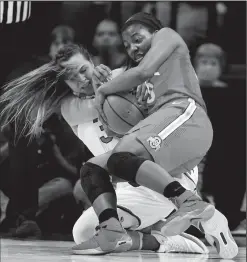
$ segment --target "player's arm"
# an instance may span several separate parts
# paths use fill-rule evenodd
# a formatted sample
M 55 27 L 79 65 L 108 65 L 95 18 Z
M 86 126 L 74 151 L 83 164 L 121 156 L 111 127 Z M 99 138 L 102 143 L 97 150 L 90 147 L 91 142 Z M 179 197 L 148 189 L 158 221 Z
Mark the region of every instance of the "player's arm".
M 182 45 L 185 45 L 182 39 L 174 30 L 167 28 L 163 28 L 156 33 L 152 41 L 152 44 L 150 49 L 142 60 L 139 65 L 126 71 L 111 81 L 102 85 L 98 90 L 105 95 L 121 92 L 128 91 L 137 86 L 141 84 L 153 76 L 154 74 L 176 49 Z
M 77 170 L 77 168 L 69 163 L 65 157 L 63 156 L 59 147 L 57 144 L 54 144 L 53 147 L 53 151 L 55 158 L 60 166 L 64 168 L 69 174 L 76 176 L 78 175 Z

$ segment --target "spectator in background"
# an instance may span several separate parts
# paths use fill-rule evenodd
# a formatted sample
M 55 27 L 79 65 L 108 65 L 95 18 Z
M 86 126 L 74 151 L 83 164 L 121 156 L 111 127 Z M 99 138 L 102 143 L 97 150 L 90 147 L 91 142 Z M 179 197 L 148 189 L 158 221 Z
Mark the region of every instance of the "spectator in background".
M 58 50 L 66 44 L 69 43 L 73 43 L 75 40 L 75 32 L 71 27 L 64 25 L 59 25 L 52 30 L 50 38 L 50 43 L 49 50 L 46 55 L 40 56 L 33 55 L 30 60 L 29 60 L 22 64 L 11 72 L 7 78 L 7 81 L 9 81 L 20 76 L 25 74 L 31 71 L 48 62 L 52 59 L 54 59 L 55 56 Z
M 1 168 L 4 172 L 8 169 L 10 180 L 6 183 L 11 190 L 6 194 L 11 196 L 10 206 L 13 202 L 13 209 L 16 214 L 13 215 L 13 221 L 17 221 L 17 227 L 16 229 L 17 235 L 26 235 L 33 234 L 40 235 L 40 231 L 37 225 L 34 221 L 37 207 L 37 188 L 30 189 L 25 200 L 25 194 L 20 199 L 21 205 L 18 201 L 19 196 L 29 191 L 25 191 L 25 186 L 19 190 L 18 185 L 19 181 L 21 185 L 30 182 L 30 177 L 37 172 L 35 171 L 37 159 L 36 149 L 37 145 L 35 142 L 29 144 L 29 138 L 22 137 L 15 143 L 11 133 L 14 129 L 6 132 L 6 136 L 9 136 L 10 140 L 9 146 L 10 152 L 8 161 L 5 161 Z M 68 43 L 72 43 L 75 39 L 75 33 L 73 29 L 67 26 L 61 25 L 54 28 L 51 34 L 51 41 L 48 55 L 42 56 L 33 56 L 32 59 L 26 62 L 12 71 L 7 78 L 7 81 L 14 79 L 48 62 L 54 58 L 59 48 Z M 26 228 L 20 232 L 19 229 L 23 223 Z M 18 219 L 18 217 L 24 217 L 24 219 Z M 26 160 L 30 158 L 30 162 Z M 30 197 L 30 195 L 34 196 L 36 197 Z M 23 214 L 19 214 L 17 213 L 25 213 Z
M 194 67 L 198 77 L 200 84 L 202 88 L 212 87 L 216 87 L 221 88 L 227 87 L 227 84 L 220 80 L 222 73 L 224 70 L 226 61 L 225 60 L 225 55 L 222 49 L 218 46 L 209 42 L 198 47 L 195 54 L 194 63 Z M 212 195 L 202 192 L 203 186 L 203 175 L 205 167 L 207 163 L 207 156 L 205 156 L 198 166 L 199 172 L 198 191 L 204 199 L 211 203 L 215 205 L 214 198 Z
M 63 1 L 60 15 L 63 23 L 69 25 L 74 28 L 77 34 L 78 42 L 82 44 L 87 48 L 90 53 L 93 53 L 92 43 L 96 26 L 101 21 L 105 18 L 108 17 L 116 21 L 119 26 L 121 25 L 121 4 L 124 2 L 114 1 Z
M 73 43 L 75 40 L 75 32 L 71 27 L 64 25 L 60 25 L 56 27 L 55 27 L 52 32 L 51 35 L 51 43 L 49 53 L 49 57 L 52 59 L 54 59 L 58 50 L 61 48 L 66 44 Z
M 207 43 L 202 45 L 197 49 L 194 60 L 195 71 L 196 71 L 201 87 L 216 87 L 221 88 L 228 87 L 226 83 L 220 80 L 225 67 L 225 56 L 224 52 L 220 46 L 211 43 Z
M 8 184 L 8 190 L 6 194 L 10 198 L 7 215 L 7 219 L 4 224 L 6 229 L 12 227 L 11 236 L 23 238 L 30 237 L 39 237 L 41 232 L 36 222 L 36 213 L 40 214 L 52 202 L 66 195 L 72 195 L 73 186 L 79 177 L 78 173 L 78 169 L 81 165 L 83 150 L 78 141 L 67 139 L 68 135 L 64 136 L 63 128 L 54 115 L 46 124 L 46 128 L 42 135 L 35 140 L 29 141 L 29 138 L 21 137 L 17 145 L 14 144 L 13 135 L 9 134 L 10 144 L 9 172 L 5 177 L 5 184 Z M 69 149 L 65 148 L 66 142 L 74 142 Z M 47 128 L 52 126 L 56 126 L 55 132 L 52 132 Z M 76 152 L 74 155 L 70 148 L 74 146 Z M 64 144 L 59 143 L 63 140 Z M 72 133 L 73 138 L 76 137 Z
M 104 19 L 97 25 L 93 41 L 93 45 L 97 52 L 97 56 L 94 56 L 93 61 L 95 65 L 103 64 L 107 66 L 112 70 L 123 66 L 126 60 L 126 55 L 122 48 L 122 43 L 117 23 L 110 19 Z

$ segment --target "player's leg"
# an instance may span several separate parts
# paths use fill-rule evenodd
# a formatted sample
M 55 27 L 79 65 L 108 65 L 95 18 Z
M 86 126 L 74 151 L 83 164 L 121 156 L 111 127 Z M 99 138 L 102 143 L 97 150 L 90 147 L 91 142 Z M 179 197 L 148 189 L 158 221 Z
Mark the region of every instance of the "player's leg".
M 73 236 L 74 240 L 77 245 L 72 249 L 74 254 L 85 254 L 85 250 L 84 245 L 90 241 L 95 233 L 95 229 L 98 224 L 98 220 L 97 216 L 92 207 L 84 212 L 74 225 L 73 230 Z M 126 245 L 120 245 L 115 252 L 118 252 L 134 250 L 146 250 L 155 251 L 159 249 L 160 245 L 156 239 L 150 234 L 144 234 L 140 232 L 126 230 L 129 237 L 128 244 L 128 249 Z M 123 227 L 127 228 L 134 226 L 137 222 L 135 217 L 126 212 L 121 209 L 118 209 L 118 213 L 119 217 L 124 217 Z M 93 254 L 97 251 L 89 251 L 88 249 L 87 254 Z
M 88 209 L 83 212 L 74 225 L 72 232 L 74 241 L 77 245 L 84 241 L 86 241 L 91 238 L 94 234 L 95 233 L 95 229 L 98 225 L 98 218 L 93 208 L 94 207 L 89 207 Z
M 207 249 L 201 241 L 194 237 L 186 234 L 179 236 L 175 236 L 164 238 L 158 237 L 158 239 L 149 232 L 144 233 L 138 232 L 133 232 L 137 228 L 142 228 L 156 220 L 150 219 L 152 216 L 146 212 L 147 209 L 156 205 L 151 212 L 154 216 L 156 215 L 158 220 L 161 216 L 158 219 L 158 214 L 162 211 L 165 217 L 170 210 L 174 209 L 174 206 L 171 202 L 164 198 L 168 203 L 169 207 L 165 210 L 164 205 L 158 204 L 155 198 L 154 198 L 144 190 L 140 190 L 141 187 L 137 189 L 131 186 L 127 183 L 121 183 L 124 185 L 117 189 L 117 194 L 120 198 L 119 203 L 122 208 L 118 208 L 118 215 L 122 224 L 125 229 L 131 229 L 132 233 L 127 230 L 132 239 L 132 246 L 127 250 L 147 250 L 161 252 L 171 252 L 196 253 L 204 254 L 208 252 Z M 73 228 L 73 237 L 75 242 L 78 246 L 73 248 L 75 254 L 81 254 L 80 243 L 88 240 L 94 235 L 98 222 L 97 216 L 92 207 L 91 207 L 85 211 L 76 222 Z M 134 201 L 137 205 L 131 205 Z M 133 207 L 133 212 L 129 209 Z M 142 225 L 141 222 L 145 222 Z
M 120 252 L 135 249 L 137 249 L 140 242 L 141 235 L 135 232 L 127 234 L 120 222 L 117 211 L 116 193 L 110 180 L 110 176 L 105 165 L 109 157 L 109 154 L 105 154 L 92 159 L 81 168 L 81 183 L 83 190 L 86 194 L 98 218 L 99 222 L 96 234 L 86 241 L 74 247 L 72 251 L 76 254 L 105 254 L 111 252 Z
M 191 219 L 199 217 L 203 220 L 209 219 L 214 214 L 214 207 L 204 202 L 196 195 L 182 187 L 170 174 L 179 174 L 191 169 L 197 164 L 210 147 L 212 136 L 212 131 L 210 123 L 205 116 L 206 121 L 197 127 L 194 117 L 193 104 L 187 102 L 186 106 L 180 104 L 175 112 L 173 107 L 165 109 L 152 115 L 153 118 L 158 117 L 155 119 L 147 119 L 147 123 L 143 123 L 139 130 L 125 137 L 121 141 L 114 150 L 115 152 L 108 161 L 108 167 L 113 174 L 129 181 L 132 181 L 147 187 L 169 198 L 176 198 L 179 207 L 187 203 L 183 214 L 183 218 L 180 216 L 171 224 L 170 231 L 166 232 L 169 235 L 175 235 L 181 233 L 189 227 Z M 139 157 L 141 152 L 147 152 L 150 154 L 156 163 Z M 184 110 L 182 116 L 191 120 L 190 125 L 182 121 L 180 115 Z M 195 142 L 195 146 L 191 149 L 191 141 Z M 181 125 L 174 129 L 178 121 Z M 193 128 L 199 130 L 194 131 Z M 190 109 L 192 112 L 190 116 Z
M 167 219 L 166 224 L 161 230 L 162 234 L 167 235 L 175 235 L 180 233 L 187 229 L 192 222 L 197 220 L 205 221 L 211 218 L 215 221 L 222 225 L 221 229 L 227 238 L 228 234 L 228 226 L 223 216 L 214 216 L 214 206 L 204 202 L 197 196 L 184 188 L 169 175 L 180 174 L 198 164 L 209 148 L 212 140 L 212 129 L 211 124 L 203 110 L 199 107 L 191 114 L 188 112 L 194 104 L 190 102 L 183 111 L 182 115 L 176 114 L 175 118 L 167 124 L 163 116 L 174 116 L 174 107 L 170 108 L 165 108 L 163 112 L 160 110 L 152 115 L 158 117 L 155 119 L 147 119 L 146 123 L 144 122 L 136 132 L 131 134 L 132 141 L 128 141 L 129 136 L 124 137 L 117 146 L 108 162 L 108 167 L 111 173 L 145 186 L 158 192 L 169 198 L 174 198 L 179 208 L 179 210 L 173 214 Z M 136 153 L 142 150 L 146 150 L 151 154 L 154 160 L 158 165 L 145 159 L 139 157 Z M 221 236 L 211 229 L 210 231 L 208 226 L 204 233 L 212 234 L 216 239 Z M 234 251 L 230 253 L 234 256 L 236 249 L 233 242 L 228 238 L 227 247 L 231 246 Z M 184 117 L 188 119 L 185 122 L 180 120 Z M 181 121 L 182 125 L 176 127 Z M 178 107 L 183 105 L 181 102 Z
M 88 161 L 81 169 L 81 183 L 82 187 L 89 199 L 96 213 L 99 218 L 99 222 L 101 223 L 112 217 L 112 215 L 110 216 L 107 214 L 113 214 L 113 216 L 118 219 L 117 212 L 117 203 L 115 191 L 111 182 L 110 177 L 106 164 L 109 157 L 111 153 L 109 152 L 102 155 L 93 158 Z
M 115 147 L 119 140 L 118 138 L 107 137 L 102 125 L 98 118 L 93 119 L 95 120 L 84 123 L 78 126 L 78 134 L 80 138 L 89 149 L 95 157 L 89 160 L 81 169 L 81 184 L 84 191 L 92 205 L 96 213 L 99 218 L 100 223 L 106 221 L 109 217 L 109 213 L 113 217 L 117 218 L 116 203 L 116 198 L 114 189 L 110 180 L 106 164 L 109 157 L 110 153 L 106 153 Z
M 143 249 L 147 249 L 155 251 L 157 250 L 157 243 L 160 247 L 157 252 L 182 252 L 199 253 L 203 254 L 208 252 L 208 251 L 204 244 L 198 239 L 187 234 L 165 237 L 159 234 L 155 234 L 156 227 L 161 223 L 165 223 L 165 219 L 168 215 L 176 210 L 176 206 L 171 201 L 159 194 L 143 186 L 133 187 L 127 183 L 118 183 L 117 186 L 116 191 L 119 207 L 124 208 L 125 211 L 121 217 L 119 212 L 119 218 L 125 228 L 127 223 L 127 225 L 132 225 L 129 230 L 135 230 L 140 231 L 145 234 L 143 238 Z M 192 171 L 185 174 L 181 174 L 175 178 L 187 189 L 195 191 L 198 178 L 198 169 L 196 166 Z M 127 213 L 138 218 L 139 223 L 128 223 L 127 221 L 132 217 L 126 215 Z
M 77 245 L 83 242 L 88 240 L 95 234 L 95 230 L 99 223 L 98 218 L 92 206 L 82 213 L 82 214 L 78 219 L 75 224 L 73 228 L 73 236 L 74 240 Z M 126 229 L 134 227 L 136 227 L 139 225 L 139 221 L 137 217 L 130 212 L 126 211 L 121 208 L 118 208 L 117 211 L 123 227 Z
M 172 105 L 161 109 L 143 121 L 138 128 L 134 127 L 134 132 L 124 137 L 116 147 L 108 161 L 108 167 L 111 173 L 122 178 L 149 188 L 163 195 L 168 198 L 175 198 L 178 206 L 183 214 L 183 218 L 177 213 L 172 218 L 176 217 L 166 230 L 166 235 L 178 235 L 189 227 L 191 219 L 198 218 L 205 220 L 209 219 L 214 214 L 214 206 L 204 202 L 192 192 L 186 189 L 170 175 L 180 174 L 191 169 L 200 162 L 201 158 L 205 155 L 211 144 L 212 138 L 212 129 L 211 124 L 203 110 L 198 109 L 193 101 L 184 100 L 175 107 Z M 153 161 L 147 160 L 152 158 Z
M 93 161 L 89 161 L 82 167 L 80 172 L 81 184 L 83 189 L 92 205 L 93 208 L 99 220 L 99 231 L 90 239 L 78 247 L 78 246 L 73 249 L 75 254 L 77 249 L 80 249 L 80 254 L 102 253 L 101 254 L 110 252 L 114 250 L 116 245 L 118 242 L 126 232 L 122 227 L 118 217 L 117 210 L 117 205 L 116 194 L 112 184 L 110 180 L 110 176 L 106 169 L 104 168 L 105 158 L 108 159 L 108 154 L 95 157 Z M 114 235 L 115 241 L 111 238 L 112 234 Z M 96 165 L 95 163 L 95 159 L 99 159 Z

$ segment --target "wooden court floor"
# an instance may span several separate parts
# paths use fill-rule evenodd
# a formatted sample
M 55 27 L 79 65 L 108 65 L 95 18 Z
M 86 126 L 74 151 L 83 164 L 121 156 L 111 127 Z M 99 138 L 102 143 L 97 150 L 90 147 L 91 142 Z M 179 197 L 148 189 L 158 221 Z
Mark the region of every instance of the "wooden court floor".
M 3 262 L 74 262 L 203 262 L 209 261 L 213 262 L 236 261 L 246 261 L 246 247 L 240 247 L 238 256 L 232 260 L 226 260 L 219 258 L 218 254 L 210 247 L 210 255 L 182 254 L 169 253 L 165 254 L 150 252 L 129 252 L 117 254 L 111 254 L 103 256 L 90 256 L 72 255 L 70 249 L 74 244 L 73 242 L 63 241 L 25 241 L 5 239 L 1 239 L 1 246 L 0 261 Z

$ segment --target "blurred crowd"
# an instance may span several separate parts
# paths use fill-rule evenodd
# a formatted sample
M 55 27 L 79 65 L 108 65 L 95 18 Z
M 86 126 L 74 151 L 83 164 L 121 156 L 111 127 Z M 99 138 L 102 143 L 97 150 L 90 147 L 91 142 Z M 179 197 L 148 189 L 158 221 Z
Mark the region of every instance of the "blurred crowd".
M 15 25 L 14 32 L 21 32 L 14 36 L 8 31 L 14 25 L 8 25 L 0 28 L 1 39 L 5 38 L 1 44 L 0 56 L 2 57 L 0 82 L 1 86 L 6 82 L 22 75 L 40 66 L 54 58 L 59 48 L 68 43 L 79 42 L 88 48 L 93 56 L 93 61 L 96 65 L 103 64 L 113 69 L 123 66 L 126 61 L 126 56 L 121 40 L 120 27 L 131 15 L 139 11 L 143 11 L 154 14 L 162 23 L 164 27 L 168 26 L 174 29 L 183 37 L 191 52 L 191 56 L 210 114 L 217 106 L 212 109 L 210 102 L 207 98 L 219 92 L 231 92 L 235 88 L 238 93 L 241 86 L 245 87 L 245 37 L 245 25 L 239 29 L 243 34 L 236 39 L 234 30 L 230 31 L 229 26 L 232 22 L 233 27 L 242 26 L 235 19 L 234 3 L 227 2 L 111 2 L 93 1 L 95 2 L 60 2 L 56 4 L 41 2 L 33 3 L 32 18 L 21 25 Z M 28 137 L 22 137 L 17 141 L 14 135 L 15 129 L 14 125 L 4 128 L 0 133 L 0 192 L 1 196 L 0 223 L 0 234 L 24 238 L 55 234 L 71 234 L 73 225 L 82 212 L 89 207 L 90 203 L 78 187 L 79 171 L 82 164 L 92 157 L 91 153 L 75 135 L 59 113 L 50 118 L 44 125 L 42 135 L 37 139 L 30 141 Z M 234 160 L 239 167 L 235 173 L 230 174 L 238 180 L 235 187 L 232 183 L 232 192 L 238 191 L 238 196 L 232 203 L 228 202 L 226 208 L 220 201 L 226 199 L 228 193 L 219 186 L 215 190 L 211 190 L 211 179 L 221 173 L 222 169 L 213 168 L 217 163 L 213 156 L 224 154 L 222 145 L 213 148 L 199 166 L 199 192 L 205 200 L 215 204 L 228 218 L 230 228 L 237 234 L 246 234 L 246 204 L 244 200 L 246 175 L 245 164 L 241 164 Z M 36 15 L 35 10 L 43 11 L 41 7 L 48 10 L 47 21 L 41 36 L 46 39 L 37 44 L 28 33 L 33 31 L 29 28 L 35 25 L 39 31 L 38 23 L 44 23 L 44 14 Z M 216 139 L 221 137 L 217 132 L 225 132 L 230 140 L 229 130 L 218 129 L 215 125 Z M 235 11 L 244 8 L 242 23 L 245 23 L 245 1 Z M 230 146 L 227 154 L 234 158 L 235 153 Z M 245 144 L 245 136 L 234 140 Z M 22 38 L 30 39 L 29 47 L 26 42 Z M 245 161 L 245 157 L 241 156 L 239 161 Z M 231 47 L 229 41 L 234 38 L 233 43 Z M 224 103 L 218 99 L 219 106 Z M 217 198 L 217 189 L 221 195 Z M 239 102 L 232 101 L 232 106 Z M 245 187 L 238 188 L 239 183 Z M 44 43 L 49 41 L 48 48 Z M 223 117 L 234 118 L 223 114 Z M 212 112 L 213 117 L 218 112 Z M 224 165 L 222 160 L 219 165 Z M 229 125 L 233 124 L 230 119 Z M 34 47 L 30 45 L 36 43 Z

